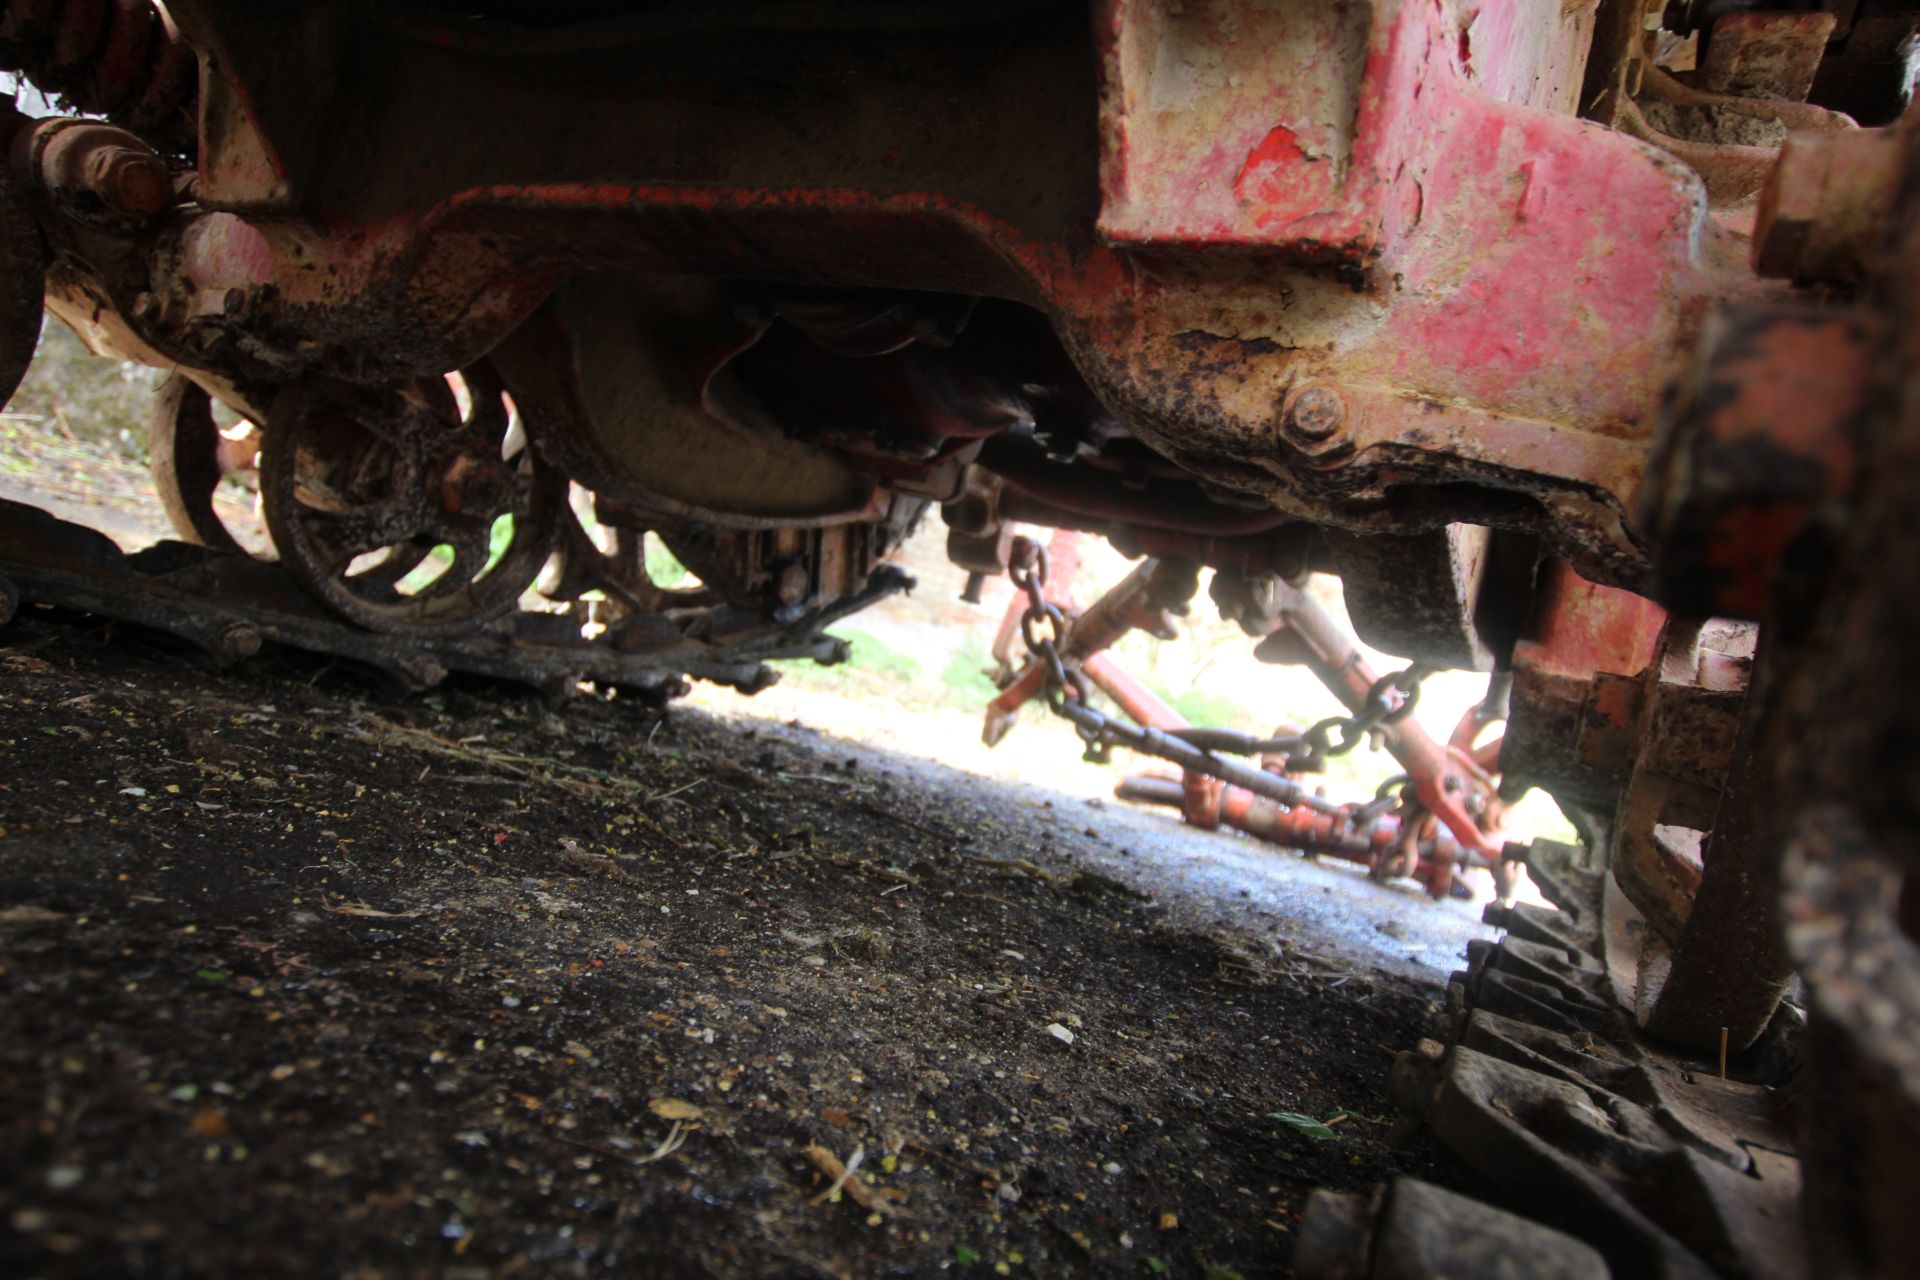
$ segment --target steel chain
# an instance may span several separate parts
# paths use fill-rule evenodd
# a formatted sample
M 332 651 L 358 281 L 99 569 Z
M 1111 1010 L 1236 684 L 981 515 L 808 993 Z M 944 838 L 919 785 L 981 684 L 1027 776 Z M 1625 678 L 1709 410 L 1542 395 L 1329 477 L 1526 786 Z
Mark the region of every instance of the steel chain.
M 1275 754 L 1287 757 L 1289 772 L 1317 772 L 1329 758 L 1347 754 L 1379 730 L 1408 718 L 1417 705 L 1422 681 L 1436 669 L 1421 661 L 1377 679 L 1368 691 L 1363 709 L 1349 716 L 1324 719 L 1300 734 L 1261 738 L 1236 731 L 1197 726 L 1170 731 L 1135 726 L 1108 716 L 1089 705 L 1086 682 L 1076 666 L 1062 655 L 1070 625 L 1062 610 L 1043 595 L 1049 572 L 1047 550 L 1031 538 L 1015 538 L 1009 562 L 1009 579 L 1028 598 L 1020 629 L 1030 654 L 1045 664 L 1048 709 L 1075 725 L 1090 761 L 1105 763 L 1113 747 L 1121 745 L 1291 804 L 1299 804 L 1369 822 L 1399 801 L 1398 789 L 1407 781 L 1403 774 L 1383 782 L 1374 800 L 1354 810 L 1334 805 L 1275 774 L 1219 757 Z
M 1030 654 L 1040 658 L 1047 666 L 1046 696 L 1049 707 L 1059 714 L 1062 703 L 1069 694 L 1085 702 L 1087 693 L 1084 679 L 1077 670 L 1066 663 L 1058 649 L 1065 639 L 1068 625 L 1064 613 L 1043 595 L 1048 580 L 1049 562 L 1046 548 L 1029 539 L 1016 539 L 1009 565 L 1009 576 L 1014 585 L 1027 596 L 1028 605 L 1021 619 L 1022 638 Z M 1048 634 L 1039 634 L 1040 624 L 1047 625 Z

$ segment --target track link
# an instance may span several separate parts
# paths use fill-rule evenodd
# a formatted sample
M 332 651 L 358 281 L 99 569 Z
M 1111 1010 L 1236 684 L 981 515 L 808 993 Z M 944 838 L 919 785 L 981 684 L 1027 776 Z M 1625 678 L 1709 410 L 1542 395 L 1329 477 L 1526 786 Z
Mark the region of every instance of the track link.
M 400 638 L 361 630 L 323 611 L 271 562 L 166 540 L 134 554 L 123 553 L 105 535 L 23 504 L 0 501 L 0 622 L 30 603 L 87 612 L 173 635 L 221 667 L 251 656 L 268 642 L 361 664 L 403 692 L 433 687 L 453 671 L 523 684 L 560 698 L 584 682 L 632 691 L 662 702 L 685 691 L 686 678 L 704 679 L 754 694 L 778 680 L 768 660 L 793 658 L 833 665 L 849 656 L 845 641 L 824 633 L 827 626 L 887 596 L 911 588 L 914 579 L 891 565 L 876 569 L 864 591 L 784 625 L 745 625 L 723 640 L 705 637 L 722 627 L 689 626 L 655 647 L 635 651 L 585 639 L 571 615 L 520 613 L 460 637 L 424 639 Z
M 1689 1280 L 1729 1276 L 1785 1280 L 1808 1273 L 1800 1222 L 1800 1167 L 1786 1083 L 1803 1018 L 1787 1004 L 1762 1040 L 1729 1066 L 1660 1049 L 1639 1035 L 1621 999 L 1632 978 L 1610 964 L 1642 924 L 1593 851 L 1539 840 L 1529 850 L 1528 870 L 1558 911 L 1527 905 L 1488 907 L 1488 921 L 1508 930 L 1499 943 L 1471 942 L 1468 968 L 1453 977 L 1432 1038 L 1398 1057 L 1389 1091 L 1398 1105 L 1508 1205 L 1536 1219 L 1529 1221 L 1408 1180 L 1380 1190 L 1373 1199 L 1316 1192 L 1303 1229 L 1300 1274 L 1319 1279 L 1421 1275 L 1605 1276 Z

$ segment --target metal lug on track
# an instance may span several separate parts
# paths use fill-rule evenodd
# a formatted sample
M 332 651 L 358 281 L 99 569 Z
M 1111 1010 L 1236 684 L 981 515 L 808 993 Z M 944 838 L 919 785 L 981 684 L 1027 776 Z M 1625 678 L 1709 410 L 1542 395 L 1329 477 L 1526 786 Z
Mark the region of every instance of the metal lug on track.
M 1419 1276 L 1526 1276 L 1536 1280 L 1608 1280 L 1609 1270 L 1599 1252 L 1565 1233 L 1409 1177 L 1378 1187 L 1371 1198 L 1319 1190 L 1310 1198 L 1294 1258 L 1295 1273 L 1309 1280 L 1379 1280 Z

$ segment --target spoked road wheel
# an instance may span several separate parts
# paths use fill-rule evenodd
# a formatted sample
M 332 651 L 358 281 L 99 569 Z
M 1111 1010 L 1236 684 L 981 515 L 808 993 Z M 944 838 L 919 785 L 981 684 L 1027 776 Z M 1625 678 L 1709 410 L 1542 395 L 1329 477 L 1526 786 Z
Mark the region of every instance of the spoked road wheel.
M 538 576 L 554 548 L 565 510 L 566 484 L 510 427 L 504 392 L 488 366 L 463 370 L 465 407 L 441 379 L 400 390 L 360 388 L 317 377 L 291 383 L 274 402 L 261 455 L 261 486 L 267 524 L 286 569 L 302 586 L 340 614 L 372 630 L 425 637 L 456 636 L 511 611 Z
M 212 399 L 204 389 L 176 372 L 160 388 L 153 405 L 149 433 L 149 452 L 152 476 L 160 499 L 178 536 L 188 543 L 240 554 L 246 553 L 218 515 L 213 499 L 220 483 L 228 474 L 257 466 L 260 435 L 256 427 L 234 438 L 222 433 L 214 416 Z

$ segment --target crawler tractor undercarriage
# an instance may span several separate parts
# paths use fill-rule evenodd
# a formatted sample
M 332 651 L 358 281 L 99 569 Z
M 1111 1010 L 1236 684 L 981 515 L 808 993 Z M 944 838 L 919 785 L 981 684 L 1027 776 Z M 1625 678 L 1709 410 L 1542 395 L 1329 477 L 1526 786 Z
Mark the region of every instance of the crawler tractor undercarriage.
M 1135 787 L 1188 813 L 1412 871 L 1441 893 L 1455 866 L 1524 862 L 1558 910 L 1494 906 L 1505 940 L 1474 949 L 1432 1036 L 1401 1056 L 1394 1087 L 1489 1203 L 1406 1180 L 1366 1198 L 1323 1195 L 1304 1224 L 1298 1266 L 1310 1275 L 1910 1275 L 1920 1227 L 1908 1204 L 1920 1160 L 1920 764 L 1913 741 L 1920 473 L 1920 133 L 1903 121 L 1918 17 L 1891 0 L 1291 0 L 681 3 L 640 0 L 4 0 L 0 60 L 70 113 L 0 120 L 0 383 L 12 394 L 48 312 L 97 351 L 173 372 L 154 409 L 154 474 L 180 540 L 127 556 L 94 533 L 12 505 L 0 509 L 0 614 L 57 603 L 172 631 L 224 662 L 276 641 L 360 661 L 411 687 L 462 669 L 566 691 L 583 679 L 664 698 L 688 676 L 759 688 L 770 656 L 844 657 L 825 626 L 908 583 L 886 556 L 937 505 L 956 564 L 1020 582 L 1027 653 L 995 714 L 1042 697 L 1099 751 L 1122 743 L 1180 764 L 1183 778 Z M 1354 714 L 1261 741 L 1195 729 L 1127 696 L 1100 651 L 1193 595 L 1199 572 L 1267 659 L 1311 665 Z M 1398 729 L 1424 669 L 1491 671 L 1509 724 L 1498 748 Z M 1143 564 L 1121 593 L 1081 613 L 1065 607 L 1023 525 L 1099 535 Z M 1378 731 L 1408 767 L 1404 796 L 1344 806 L 1316 800 L 1297 774 Z M 1588 835 L 1587 847 L 1499 845 L 1498 805 L 1539 785 Z M 1298 590 L 1311 572 L 1338 574 L 1360 638 L 1415 665 L 1364 676 Z M 256 470 L 274 557 L 250 556 L 218 521 L 210 496 L 233 469 Z M 697 589 L 655 583 L 644 551 L 657 540 L 698 576 Z M 1138 727 L 1094 710 L 1089 683 L 1118 692 Z

